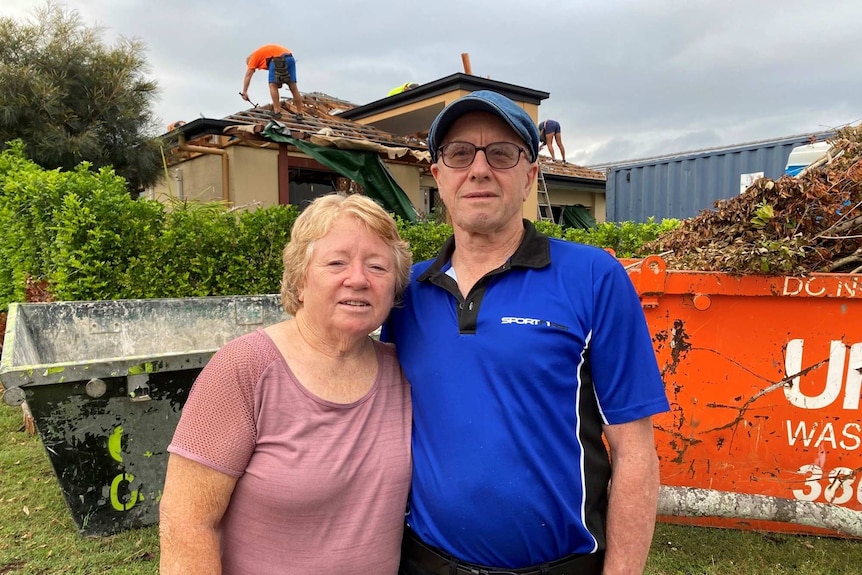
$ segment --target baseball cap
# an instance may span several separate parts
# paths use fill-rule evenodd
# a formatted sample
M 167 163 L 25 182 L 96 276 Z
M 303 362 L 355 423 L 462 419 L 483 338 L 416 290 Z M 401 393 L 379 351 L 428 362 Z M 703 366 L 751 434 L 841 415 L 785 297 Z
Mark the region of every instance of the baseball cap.
M 438 150 L 444 137 L 455 121 L 465 113 L 477 111 L 485 111 L 495 114 L 507 123 L 521 138 L 527 146 L 530 156 L 530 161 L 535 162 L 538 156 L 539 140 L 538 131 L 533 121 L 523 108 L 517 105 L 510 99 L 496 92 L 488 90 L 480 90 L 459 98 L 448 105 L 437 115 L 430 128 L 427 143 L 431 154 L 432 162 L 437 162 Z

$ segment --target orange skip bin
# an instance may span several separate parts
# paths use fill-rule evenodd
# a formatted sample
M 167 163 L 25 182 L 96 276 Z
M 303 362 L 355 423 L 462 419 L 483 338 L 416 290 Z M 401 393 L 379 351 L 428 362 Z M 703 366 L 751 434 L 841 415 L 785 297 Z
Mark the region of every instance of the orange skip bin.
M 843 514 L 862 517 L 862 430 L 860 402 L 862 383 L 862 274 L 812 274 L 805 278 L 776 276 L 735 276 L 723 273 L 667 270 L 662 258 L 651 256 L 628 266 L 629 276 L 639 293 L 672 410 L 654 418 L 663 485 L 776 498 L 780 506 L 769 519 L 747 515 L 701 513 L 698 517 L 662 517 L 670 521 L 716 526 L 858 537 L 859 533 L 832 523 L 824 527 L 799 521 L 786 510 L 806 506 L 827 510 L 836 505 Z

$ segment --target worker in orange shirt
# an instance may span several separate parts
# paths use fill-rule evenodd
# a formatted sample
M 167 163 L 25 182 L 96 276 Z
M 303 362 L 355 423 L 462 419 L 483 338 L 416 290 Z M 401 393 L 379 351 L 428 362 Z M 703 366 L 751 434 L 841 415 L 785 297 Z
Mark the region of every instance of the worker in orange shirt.
M 277 119 L 281 117 L 281 110 L 279 90 L 282 85 L 286 83 L 291 92 L 296 109 L 296 119 L 302 119 L 303 113 L 303 105 L 302 96 L 297 87 L 295 59 L 290 49 L 276 44 L 270 44 L 259 47 L 246 58 L 247 69 L 245 74 L 241 96 L 247 101 L 251 102 L 247 94 L 252 76 L 258 70 L 269 70 L 268 82 L 273 105 L 273 117 Z

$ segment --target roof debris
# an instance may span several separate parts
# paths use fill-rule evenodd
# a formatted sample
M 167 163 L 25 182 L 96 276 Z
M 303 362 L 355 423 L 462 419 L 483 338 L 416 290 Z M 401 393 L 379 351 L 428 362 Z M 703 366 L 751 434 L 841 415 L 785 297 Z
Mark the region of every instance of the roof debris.
M 539 155 L 538 159 L 540 167 L 545 175 L 555 175 L 585 179 L 590 179 L 603 182 L 607 180 L 604 172 L 591 169 L 570 163 L 565 163 L 553 160 L 548 157 Z
M 400 136 L 383 131 L 369 125 L 365 125 L 337 116 L 340 112 L 355 107 L 355 105 L 318 92 L 303 94 L 303 115 L 301 119 L 295 118 L 296 109 L 292 99 L 281 99 L 281 107 L 288 112 L 277 122 L 288 129 L 295 138 L 307 139 L 312 135 L 323 132 L 327 136 L 337 138 L 348 138 L 398 146 L 425 147 L 425 142 L 412 137 Z M 251 131 L 259 134 L 267 124 L 273 120 L 271 115 L 272 105 L 256 107 L 227 116 L 224 120 L 234 122 L 239 126 L 256 126 L 254 130 L 244 129 L 235 129 L 226 133 L 239 135 Z
M 649 253 L 661 253 L 670 269 L 716 271 L 737 274 L 776 274 L 801 276 L 813 272 L 862 273 L 862 126 L 842 128 L 829 141 L 833 147 L 822 165 L 814 164 L 795 177 L 784 176 L 777 180 L 761 178 L 736 198 L 714 202 L 714 207 L 682 222 L 679 227 L 645 246 Z
M 410 156 L 419 161 L 430 161 L 426 141 L 422 137 L 397 135 L 341 117 L 342 112 L 358 107 L 354 104 L 319 92 L 303 93 L 303 114 L 299 120 L 296 116 L 297 111 L 292 99 L 281 99 L 281 107 L 285 112 L 279 120 L 272 119 L 272 104 L 256 106 L 227 116 L 222 120 L 230 124 L 224 128 L 223 135 L 248 140 L 267 139 L 264 130 L 273 122 L 278 124 L 282 132 L 298 139 L 306 140 L 323 145 L 333 145 L 340 148 L 361 147 L 387 153 L 390 158 Z M 538 156 L 539 164 L 544 174 L 602 182 L 606 180 L 606 173 L 569 163 L 557 162 L 545 156 Z M 207 134 L 189 141 L 192 144 L 217 148 L 217 143 L 210 142 Z M 181 157 L 188 154 L 175 150 L 172 157 Z

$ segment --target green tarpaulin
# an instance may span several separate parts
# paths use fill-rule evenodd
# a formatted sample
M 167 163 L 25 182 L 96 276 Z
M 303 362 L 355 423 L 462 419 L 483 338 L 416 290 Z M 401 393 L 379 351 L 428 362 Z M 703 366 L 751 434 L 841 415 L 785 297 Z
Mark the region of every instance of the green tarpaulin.
M 560 224 L 565 228 L 569 227 L 573 228 L 588 229 L 596 226 L 596 221 L 585 207 L 578 205 L 563 206 L 560 219 Z
M 282 133 L 278 124 L 270 123 L 263 129 L 263 135 L 272 141 L 291 144 L 323 165 L 343 176 L 358 183 L 364 187 L 366 195 L 376 200 L 387 210 L 410 222 L 415 222 L 417 218 L 416 212 L 408 197 L 384 166 L 376 152 L 360 150 L 346 150 L 333 147 L 322 146 L 288 136 Z

